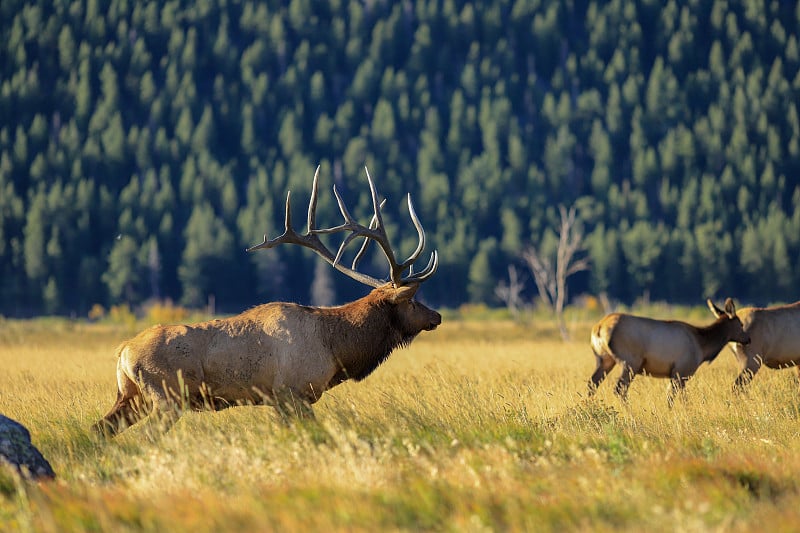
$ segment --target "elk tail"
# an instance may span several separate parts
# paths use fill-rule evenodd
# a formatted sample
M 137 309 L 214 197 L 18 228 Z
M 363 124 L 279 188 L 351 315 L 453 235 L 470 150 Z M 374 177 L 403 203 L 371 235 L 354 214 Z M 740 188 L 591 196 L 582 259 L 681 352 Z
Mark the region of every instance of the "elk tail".
M 608 336 L 609 338 L 608 332 L 605 332 L 602 324 L 598 324 L 592 329 L 591 338 L 591 346 L 594 353 L 597 357 L 602 357 L 610 354 L 610 348 L 607 342 Z

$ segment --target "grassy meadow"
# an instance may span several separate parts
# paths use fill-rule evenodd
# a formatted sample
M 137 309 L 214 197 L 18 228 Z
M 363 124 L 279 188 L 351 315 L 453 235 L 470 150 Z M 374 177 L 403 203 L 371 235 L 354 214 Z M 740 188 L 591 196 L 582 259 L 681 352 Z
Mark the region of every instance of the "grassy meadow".
M 53 483 L 23 483 L 7 470 L 0 471 L 0 531 L 304 531 L 308 530 L 565 531 L 732 531 L 797 529 L 800 519 L 800 395 L 796 371 L 763 370 L 744 396 L 730 392 L 737 369 L 727 349 L 689 381 L 685 400 L 670 410 L 666 405 L 667 380 L 636 377 L 625 405 L 612 392 L 620 368 L 615 369 L 592 400 L 585 399 L 586 383 L 595 366 L 587 340 L 594 317 L 575 317 L 569 322 L 574 341 L 564 343 L 546 318 L 466 320 L 448 316 L 438 331 L 421 334 L 409 347 L 395 352 L 374 374 L 361 383 L 347 383 L 328 392 L 315 406 L 317 421 L 286 424 L 268 407 L 240 407 L 216 413 L 188 413 L 165 435 L 137 425 L 110 442 L 94 438 L 87 429 L 110 407 L 115 395 L 115 346 L 141 327 L 48 320 L 0 322 L 0 412 L 25 424 L 59 476 Z M 711 314 L 694 309 L 692 323 L 709 323 Z

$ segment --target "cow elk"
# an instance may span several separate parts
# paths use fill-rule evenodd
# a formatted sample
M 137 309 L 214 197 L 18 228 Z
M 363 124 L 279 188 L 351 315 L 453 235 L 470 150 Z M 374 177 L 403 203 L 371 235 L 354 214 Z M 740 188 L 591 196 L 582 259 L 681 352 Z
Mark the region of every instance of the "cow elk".
M 797 366 L 800 375 L 800 317 L 800 301 L 792 304 L 765 308 L 743 308 L 736 313 L 751 341 L 748 345 L 733 341 L 729 345 L 740 365 L 740 373 L 734 384 L 734 389 L 741 390 L 748 384 L 763 365 L 775 369 Z M 720 316 L 722 311 L 715 307 L 710 309 L 715 316 Z
M 92 427 L 101 434 L 112 436 L 151 413 L 157 413 L 167 428 L 180 416 L 179 404 L 196 409 L 219 409 L 238 404 L 270 403 L 284 413 L 312 417 L 311 405 L 320 399 L 323 392 L 349 379 L 360 381 L 367 377 L 397 348 L 407 345 L 422 331 L 434 330 L 442 321 L 439 313 L 413 299 L 420 285 L 434 274 L 438 265 L 438 253 L 434 250 L 426 267 L 414 273 L 412 267 L 425 248 L 425 234 L 408 195 L 409 214 L 419 236 L 418 248 L 404 261 L 398 262 L 388 240 L 375 187 L 367 171 L 374 213 L 369 226 L 362 226 L 353 219 L 337 190 L 332 188 L 345 222 L 332 228 L 316 228 L 316 213 L 319 166 L 314 177 L 307 219 L 308 231 L 300 235 L 292 228 L 290 198 L 287 193 L 284 234 L 251 247 L 248 251 L 272 248 L 281 244 L 295 244 L 311 249 L 341 273 L 374 288 L 369 294 L 353 302 L 335 307 L 315 307 L 280 302 L 263 304 L 232 317 L 188 325 L 153 326 L 121 344 L 117 350 L 117 399 L 109 412 Z M 356 271 L 357 265 L 372 240 L 380 247 L 390 266 L 389 282 Z M 341 263 L 342 255 L 349 244 L 360 237 L 365 239 L 349 268 Z M 336 255 L 329 250 L 319 235 L 347 233 Z
M 743 328 L 742 322 L 736 314 L 734 302 L 730 298 L 725 301 L 725 311 L 720 311 L 717 320 L 709 326 L 698 327 L 679 321 L 666 321 L 618 313 L 608 314 L 592 328 L 591 343 L 597 365 L 589 383 L 589 396 L 593 395 L 610 370 L 618 363 L 622 365 L 622 373 L 614 391 L 624 399 L 631 381 L 635 375 L 642 374 L 671 379 L 672 386 L 668 398 L 670 406 L 676 392 L 683 391 L 686 382 L 703 362 L 712 362 L 727 342 L 750 343 L 750 338 Z M 706 303 L 713 310 L 718 309 L 709 298 Z

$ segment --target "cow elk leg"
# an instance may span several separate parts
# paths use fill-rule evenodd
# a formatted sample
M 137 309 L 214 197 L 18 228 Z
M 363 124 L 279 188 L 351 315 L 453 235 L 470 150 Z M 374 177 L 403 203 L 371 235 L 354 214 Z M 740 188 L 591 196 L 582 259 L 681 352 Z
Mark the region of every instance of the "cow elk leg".
M 668 405 L 671 409 L 674 404 L 674 399 L 676 395 L 680 395 L 681 398 L 685 400 L 685 384 L 689 377 L 684 377 L 674 372 L 671 378 L 671 385 L 667 400 L 668 400 Z
M 616 363 L 613 357 L 596 355 L 596 370 L 592 375 L 588 387 L 588 396 L 591 397 L 596 393 L 597 389 L 610 371 L 612 370 Z
M 751 356 L 748 354 L 747 362 L 734 383 L 734 390 L 737 392 L 743 392 L 752 380 L 754 376 L 759 370 L 763 362 L 760 355 Z
M 615 389 L 615 393 L 623 400 L 627 400 L 627 393 L 631 382 L 637 372 L 628 362 L 623 363 L 622 374 L 617 383 Z
M 133 425 L 147 415 L 147 410 L 143 404 L 141 395 L 137 395 L 133 397 L 124 397 L 122 393 L 118 393 L 117 399 L 114 405 L 111 409 L 105 416 L 92 426 L 93 431 L 97 434 L 109 438 L 113 437 L 127 428 Z

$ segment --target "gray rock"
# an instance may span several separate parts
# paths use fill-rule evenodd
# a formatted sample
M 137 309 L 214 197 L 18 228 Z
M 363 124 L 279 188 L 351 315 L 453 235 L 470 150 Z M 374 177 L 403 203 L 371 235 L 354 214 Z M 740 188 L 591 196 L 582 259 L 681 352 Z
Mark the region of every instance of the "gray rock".
M 9 465 L 26 478 L 35 480 L 55 478 L 55 473 L 49 463 L 32 443 L 29 431 L 21 424 L 0 414 L 0 463 L 4 463 Z

